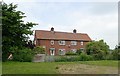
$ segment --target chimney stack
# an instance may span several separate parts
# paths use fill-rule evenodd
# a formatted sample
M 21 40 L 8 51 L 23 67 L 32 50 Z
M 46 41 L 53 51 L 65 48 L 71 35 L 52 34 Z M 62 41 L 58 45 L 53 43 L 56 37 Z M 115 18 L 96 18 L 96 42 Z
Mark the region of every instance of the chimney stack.
M 52 26 L 51 31 L 54 31 L 54 28 Z
M 74 28 L 73 33 L 77 33 L 77 30 L 75 29 Z

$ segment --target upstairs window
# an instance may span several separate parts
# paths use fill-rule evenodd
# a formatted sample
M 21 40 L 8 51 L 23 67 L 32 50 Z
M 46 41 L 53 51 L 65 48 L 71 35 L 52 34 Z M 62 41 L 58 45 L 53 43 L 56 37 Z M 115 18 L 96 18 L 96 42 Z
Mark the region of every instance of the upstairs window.
M 59 45 L 65 45 L 65 41 L 61 40 L 62 41 L 58 41 Z
M 77 45 L 77 41 L 71 41 L 71 45 Z
M 51 40 L 50 44 L 51 42 L 51 45 L 54 45 L 54 40 Z
M 80 44 L 83 45 L 83 41 L 81 41 Z

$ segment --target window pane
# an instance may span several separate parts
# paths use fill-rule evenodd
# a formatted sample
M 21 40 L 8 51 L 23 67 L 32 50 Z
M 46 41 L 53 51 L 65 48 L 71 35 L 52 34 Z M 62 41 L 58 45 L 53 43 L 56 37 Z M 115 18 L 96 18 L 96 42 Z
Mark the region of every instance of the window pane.
M 77 45 L 77 41 L 71 41 L 71 45 Z
M 76 53 L 77 50 L 76 49 L 72 49 L 70 50 L 74 53 Z
M 65 55 L 65 49 L 59 49 L 59 55 Z
M 83 41 L 81 41 L 81 45 L 83 45 Z
M 59 45 L 65 45 L 65 41 L 58 41 Z

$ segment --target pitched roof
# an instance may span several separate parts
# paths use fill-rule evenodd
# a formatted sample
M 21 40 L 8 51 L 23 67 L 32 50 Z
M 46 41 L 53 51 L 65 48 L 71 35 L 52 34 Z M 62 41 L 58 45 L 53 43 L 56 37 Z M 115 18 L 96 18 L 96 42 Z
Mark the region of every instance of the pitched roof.
M 54 31 L 53 33 L 53 31 L 39 30 L 35 30 L 35 38 L 40 39 L 49 39 L 62 40 L 80 40 L 87 41 L 91 41 L 90 37 L 86 34 L 82 33 L 74 33 L 62 32 Z

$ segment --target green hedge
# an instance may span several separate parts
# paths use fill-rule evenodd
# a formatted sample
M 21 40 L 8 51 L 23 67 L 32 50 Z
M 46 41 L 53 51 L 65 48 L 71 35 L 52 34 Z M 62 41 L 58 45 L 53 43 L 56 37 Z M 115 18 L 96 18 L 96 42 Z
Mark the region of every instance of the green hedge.
M 78 58 L 80 57 L 76 56 L 74 57 L 72 56 L 62 56 L 58 58 L 55 58 L 55 62 L 69 62 L 78 61 L 79 59 Z
M 70 52 L 68 52 L 64 55 L 77 55 L 77 53 L 74 53 L 69 51 Z
M 68 62 L 81 61 L 87 61 L 94 60 L 92 56 L 82 53 L 82 54 L 75 56 L 62 56 L 58 58 L 55 58 L 55 62 Z
M 84 53 L 82 53 L 81 55 L 80 53 L 79 60 L 80 61 L 87 61 L 94 60 L 93 56 L 88 55 Z

